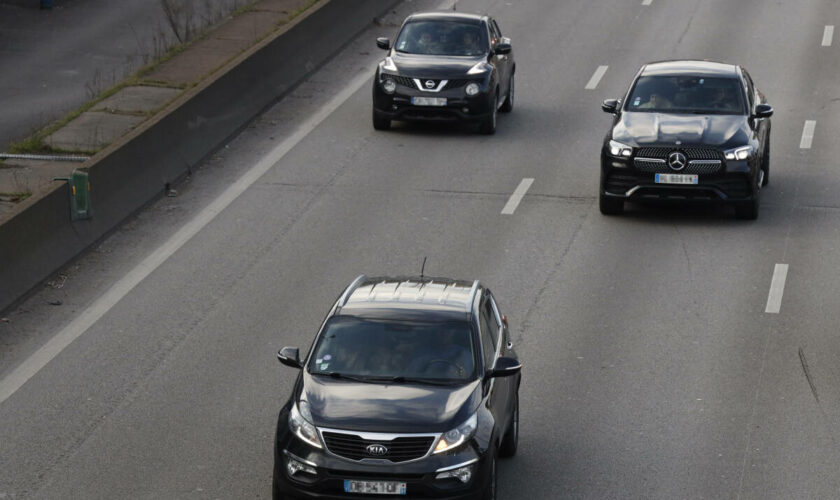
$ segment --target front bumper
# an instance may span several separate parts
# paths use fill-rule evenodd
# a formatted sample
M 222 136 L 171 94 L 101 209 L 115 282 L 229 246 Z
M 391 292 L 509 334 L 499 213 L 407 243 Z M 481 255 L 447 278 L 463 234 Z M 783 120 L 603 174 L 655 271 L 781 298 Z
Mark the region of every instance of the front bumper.
M 437 92 L 420 91 L 415 85 L 409 85 L 402 83 L 397 83 L 395 92 L 391 94 L 385 93 L 380 84 L 380 78 L 378 73 L 374 79 L 373 90 L 373 104 L 374 112 L 380 117 L 398 121 L 462 121 L 477 122 L 485 120 L 492 113 L 496 98 L 488 90 L 489 86 L 486 82 L 476 79 L 460 79 L 464 81 L 478 83 L 480 87 L 479 93 L 473 96 L 467 96 L 465 91 L 466 83 L 452 88 L 445 88 Z M 412 104 L 412 97 L 430 97 L 447 98 L 446 106 L 419 106 Z M 412 83 L 413 79 L 407 77 L 402 79 L 405 83 Z
M 742 202 L 754 200 L 758 195 L 757 176 L 758 166 L 749 160 L 733 161 L 723 161 L 720 170 L 716 172 L 698 174 L 698 184 L 692 185 L 660 184 L 655 182 L 656 173 L 641 171 L 635 167 L 633 158 L 616 158 L 602 151 L 601 160 L 601 177 L 600 190 L 603 195 L 613 198 L 629 200 L 682 200 L 716 202 Z
M 472 445 L 465 445 L 451 453 L 444 453 L 408 463 L 366 463 L 337 457 L 324 450 L 315 449 L 286 432 L 278 442 L 275 451 L 274 492 L 289 498 L 312 499 L 416 498 L 428 498 L 458 500 L 481 499 L 482 488 L 489 473 L 488 461 Z M 344 491 L 344 480 L 398 481 L 406 483 L 406 496 L 377 495 L 369 496 Z M 440 470 L 454 467 L 471 462 L 474 468 L 470 482 L 464 483 L 455 478 L 435 479 Z M 287 469 L 287 463 L 290 458 L 305 463 L 313 469 L 316 473 L 300 472 L 290 475 Z

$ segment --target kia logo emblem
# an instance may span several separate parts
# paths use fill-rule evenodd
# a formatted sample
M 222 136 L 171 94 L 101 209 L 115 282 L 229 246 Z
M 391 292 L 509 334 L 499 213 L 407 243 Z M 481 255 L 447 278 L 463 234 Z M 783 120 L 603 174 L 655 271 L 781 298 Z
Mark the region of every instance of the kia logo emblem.
M 425 83 L 426 88 L 431 89 L 435 87 L 435 82 L 432 80 L 427 80 Z
M 371 444 L 366 447 L 366 451 L 368 455 L 377 456 L 381 456 L 385 455 L 389 451 L 387 447 L 381 444 Z
M 686 156 L 682 152 L 676 151 L 671 153 L 668 157 L 668 163 L 671 168 L 676 171 L 682 170 L 686 166 L 687 162 Z

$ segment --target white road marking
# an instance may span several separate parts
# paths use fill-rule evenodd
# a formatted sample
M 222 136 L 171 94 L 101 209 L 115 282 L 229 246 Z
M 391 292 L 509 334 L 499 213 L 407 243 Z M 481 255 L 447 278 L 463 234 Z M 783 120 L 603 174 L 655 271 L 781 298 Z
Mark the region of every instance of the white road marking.
M 643 6 L 651 5 L 652 1 L 653 0 L 643 0 L 642 3 Z
M 534 178 L 524 178 L 515 190 L 501 212 L 501 214 L 509 215 L 514 213 L 520 202 L 534 181 Z
M 154 271 L 267 172 L 321 123 L 364 85 L 370 82 L 374 68 L 367 68 L 349 83 L 345 88 L 299 126 L 294 133 L 285 139 L 183 227 L 124 276 L 51 339 L 0 382 L 0 403 L 6 400 L 69 345 L 102 317 L 137 285 Z
M 777 314 L 780 310 L 788 268 L 788 264 L 776 264 L 773 275 L 767 301 L 765 312 Z
M 833 36 L 834 30 L 834 25 L 826 25 L 825 27 L 821 45 L 826 47 L 832 45 Z
M 587 84 L 586 83 L 585 89 L 595 89 L 606 72 L 609 66 L 603 65 L 598 67 L 593 75 Z
M 801 149 L 810 149 L 812 144 L 816 123 L 816 121 L 812 120 L 806 120 L 804 126 L 801 139 L 800 146 Z

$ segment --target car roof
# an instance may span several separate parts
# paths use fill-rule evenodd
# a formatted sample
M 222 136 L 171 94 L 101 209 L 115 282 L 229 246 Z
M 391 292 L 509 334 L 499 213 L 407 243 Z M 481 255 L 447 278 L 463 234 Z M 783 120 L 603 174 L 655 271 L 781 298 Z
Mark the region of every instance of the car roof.
M 723 77 L 738 77 L 737 65 L 712 61 L 700 60 L 670 60 L 668 61 L 659 61 L 646 64 L 641 71 L 641 76 L 665 76 L 684 75 L 688 76 Z
M 486 16 L 461 12 L 439 11 L 434 11 L 430 12 L 424 12 L 412 14 L 406 18 L 405 22 L 424 20 L 435 21 L 451 21 L 455 20 L 465 22 L 480 23 Z
M 464 320 L 469 316 L 476 293 L 480 286 L 479 282 L 437 277 L 366 277 L 362 276 L 352 283 L 339 300 L 337 314 L 370 317 L 416 320 Z

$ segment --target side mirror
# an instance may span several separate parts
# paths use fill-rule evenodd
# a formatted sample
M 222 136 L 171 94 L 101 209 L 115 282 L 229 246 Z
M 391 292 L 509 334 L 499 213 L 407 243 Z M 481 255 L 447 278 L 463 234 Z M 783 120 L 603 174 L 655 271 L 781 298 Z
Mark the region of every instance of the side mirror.
M 303 367 L 303 366 L 299 358 L 299 349 L 295 347 L 283 347 L 277 354 L 278 360 L 284 365 L 299 369 Z
M 391 46 L 389 38 L 384 37 L 380 37 L 376 39 L 376 41 L 377 47 L 384 50 L 388 50 L 392 47 Z
M 607 113 L 615 114 L 617 113 L 618 105 L 619 103 L 617 99 L 608 99 L 604 100 L 601 106 L 602 110 Z
M 499 357 L 494 368 L 490 373 L 488 377 L 506 377 L 514 375 L 520 372 L 522 367 L 521 363 L 516 359 L 508 357 Z
M 774 111 L 771 105 L 764 104 L 756 105 L 754 117 L 757 118 L 766 118 L 772 116 Z
M 510 43 L 507 43 L 503 42 L 498 44 L 497 44 L 495 48 L 495 54 L 500 55 L 506 55 L 511 53 L 512 51 L 512 47 Z

